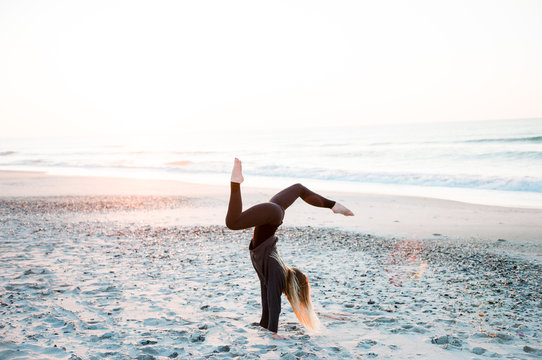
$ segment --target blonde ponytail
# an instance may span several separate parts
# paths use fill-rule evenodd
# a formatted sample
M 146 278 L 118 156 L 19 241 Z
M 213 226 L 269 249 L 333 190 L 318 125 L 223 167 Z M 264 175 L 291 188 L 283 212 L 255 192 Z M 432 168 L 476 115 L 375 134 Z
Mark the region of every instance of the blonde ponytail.
M 307 328 L 313 330 L 319 329 L 321 325 L 319 320 L 314 310 L 310 295 L 310 288 L 308 278 L 299 269 L 287 267 L 282 260 L 275 250 L 270 256 L 280 264 L 284 271 L 285 277 L 285 287 L 284 291 L 288 300 L 289 301 L 296 316 L 301 324 Z

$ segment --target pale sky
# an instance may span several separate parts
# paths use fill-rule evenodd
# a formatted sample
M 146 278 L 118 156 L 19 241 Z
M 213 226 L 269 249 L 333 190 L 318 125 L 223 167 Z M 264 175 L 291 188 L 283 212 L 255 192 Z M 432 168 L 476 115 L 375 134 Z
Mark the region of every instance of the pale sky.
M 372 124 L 378 123 L 481 120 L 542 117 L 542 1 L 509 0 L 425 1 L 213 1 L 55 1 L 0 0 L 0 137 L 106 134 L 128 132 L 173 134 L 187 128 L 250 128 Z

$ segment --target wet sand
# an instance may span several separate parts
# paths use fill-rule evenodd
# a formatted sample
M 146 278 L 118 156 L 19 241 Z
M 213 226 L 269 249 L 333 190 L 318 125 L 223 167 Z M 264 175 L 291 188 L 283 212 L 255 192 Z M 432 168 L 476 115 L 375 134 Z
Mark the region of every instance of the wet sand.
M 310 278 L 314 303 L 325 328 L 318 332 L 309 332 L 298 324 L 288 304 L 284 299 L 279 329 L 287 340 L 274 340 L 256 324 L 260 314 L 259 284 L 247 254 L 251 231 L 232 232 L 222 225 L 227 201 L 227 187 L 135 180 L 115 189 L 120 180 L 91 178 L 54 180 L 43 174 L 42 185 L 50 181 L 57 188 L 33 189 L 25 174 L 22 180 L 13 180 L 11 191 L 28 181 L 26 194 L 0 190 L 0 252 L 2 271 L 0 277 L 0 358 L 119 359 L 223 358 L 270 359 L 402 358 L 453 359 L 496 357 L 526 359 L 542 357 L 542 265 L 540 261 L 540 238 L 534 230 L 529 237 L 460 236 L 437 229 L 438 224 L 429 223 L 431 236 L 387 235 L 362 230 L 343 221 L 349 220 L 300 203 L 288 210 L 286 222 L 279 230 L 279 249 L 286 263 L 303 269 Z M 274 193 L 269 189 L 247 189 L 245 206 L 264 200 Z M 485 208 L 458 203 L 454 211 Z M 356 203 L 357 220 L 369 210 Z M 513 213 L 536 214 L 535 210 L 510 209 Z M 336 198 L 348 205 L 349 194 L 338 194 Z M 387 198 L 403 204 L 413 199 Z M 74 189 L 87 181 L 93 188 Z M 426 199 L 425 206 L 442 201 Z M 100 186 L 111 191 L 100 194 Z M 505 212 L 506 208 L 497 208 L 490 211 Z

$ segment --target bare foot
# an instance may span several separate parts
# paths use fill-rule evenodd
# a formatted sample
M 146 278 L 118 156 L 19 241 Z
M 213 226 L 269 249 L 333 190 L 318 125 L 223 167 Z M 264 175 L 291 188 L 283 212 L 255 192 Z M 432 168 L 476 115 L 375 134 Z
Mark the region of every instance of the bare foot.
M 332 209 L 333 212 L 347 216 L 354 216 L 354 213 L 347 208 L 342 205 L 336 202 Z
M 235 158 L 234 163 L 233 170 L 232 168 L 231 182 L 240 183 L 241 183 L 245 180 L 244 179 L 242 175 L 242 165 L 241 161 L 237 158 Z

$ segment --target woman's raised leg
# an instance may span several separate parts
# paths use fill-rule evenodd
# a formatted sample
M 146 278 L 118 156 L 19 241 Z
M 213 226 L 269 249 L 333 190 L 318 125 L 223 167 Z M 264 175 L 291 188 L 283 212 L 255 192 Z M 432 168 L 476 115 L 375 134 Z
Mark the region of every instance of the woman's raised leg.
M 226 216 L 226 226 L 233 230 L 238 230 L 266 224 L 274 224 L 278 225 L 282 222 L 283 213 L 282 209 L 275 204 L 269 203 L 263 203 L 252 207 L 243 212 L 242 209 L 242 201 L 240 184 L 243 180 L 242 174 L 241 163 L 238 159 L 235 159 L 234 167 L 232 171 L 232 177 L 230 185 L 231 189 L 227 215 Z

